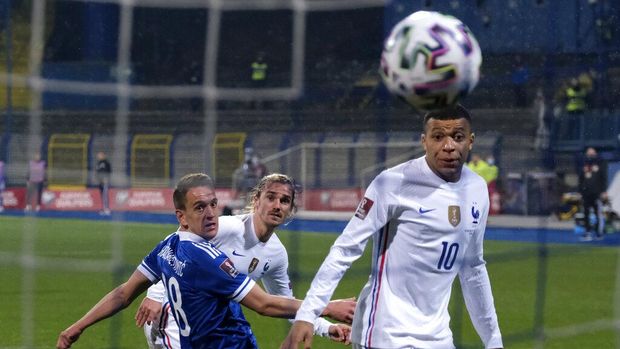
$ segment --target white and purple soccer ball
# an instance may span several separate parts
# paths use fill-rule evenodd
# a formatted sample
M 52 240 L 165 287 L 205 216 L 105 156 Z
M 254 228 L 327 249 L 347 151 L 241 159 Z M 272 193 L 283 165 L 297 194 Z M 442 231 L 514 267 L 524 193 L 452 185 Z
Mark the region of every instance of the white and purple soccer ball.
M 423 111 L 438 109 L 454 104 L 473 91 L 478 82 L 482 58 L 479 44 L 469 29 L 457 18 L 436 12 L 418 11 L 405 18 L 395 25 L 385 42 L 381 58 L 380 74 L 390 92 L 402 98 L 417 109 Z

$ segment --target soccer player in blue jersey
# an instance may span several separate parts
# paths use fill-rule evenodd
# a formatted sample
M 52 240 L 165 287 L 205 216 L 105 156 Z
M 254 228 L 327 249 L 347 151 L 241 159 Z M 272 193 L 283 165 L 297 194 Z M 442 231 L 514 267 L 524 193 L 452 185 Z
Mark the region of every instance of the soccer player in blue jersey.
M 218 227 L 217 200 L 212 180 L 206 174 L 192 174 L 184 176 L 178 183 L 173 194 L 176 215 L 181 227 L 161 242 L 145 258 L 128 280 L 105 296 L 79 320 L 60 333 L 57 343 L 59 349 L 69 348 L 80 336 L 86 328 L 124 309 L 152 284 L 161 280 L 165 286 L 181 336 L 181 349 L 219 348 L 236 349 L 257 348 L 256 340 L 238 304 L 238 302 L 263 315 L 278 317 L 293 317 L 300 304 L 299 300 L 267 294 L 250 278 L 237 270 L 231 260 L 208 241 L 216 235 Z M 335 302 L 334 307 L 341 306 Z
M 278 173 L 273 173 L 261 178 L 258 184 L 249 194 L 249 203 L 246 209 L 249 213 L 232 216 L 219 216 L 217 235 L 209 241 L 221 251 L 227 254 L 237 268 L 258 283 L 259 279 L 268 293 L 294 298 L 288 271 L 288 255 L 275 230 L 296 212 L 296 189 L 291 177 Z M 164 285 L 160 282 L 150 287 L 136 315 L 136 319 L 140 319 L 138 326 L 143 325 L 149 348 L 154 349 L 160 348 L 175 349 L 180 348 L 179 336 L 179 328 L 167 297 Z M 313 325 L 316 334 L 348 345 L 350 326 L 343 324 L 334 324 L 323 318 L 318 318 Z M 350 315 L 352 316 L 355 302 L 351 301 Z

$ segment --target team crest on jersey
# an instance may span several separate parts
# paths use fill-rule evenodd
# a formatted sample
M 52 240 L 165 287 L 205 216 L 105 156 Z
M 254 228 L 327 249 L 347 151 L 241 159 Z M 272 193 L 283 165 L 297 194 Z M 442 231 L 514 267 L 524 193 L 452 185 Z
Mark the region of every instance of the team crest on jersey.
M 365 219 L 369 211 L 372 207 L 374 203 L 371 199 L 369 199 L 366 197 L 364 197 L 359 204 L 355 213 L 355 216 L 360 219 Z
M 260 261 L 256 258 L 253 258 L 249 265 L 248 272 L 248 274 L 252 273 L 256 268 L 259 262 Z
M 233 278 L 237 277 L 239 274 L 239 272 L 234 265 L 234 264 L 228 257 L 219 267 L 225 272 Z
M 476 202 L 473 202 L 471 209 L 471 214 L 473 219 L 472 223 L 474 224 L 478 224 L 479 222 L 480 215 L 480 211 Z
M 453 227 L 457 227 L 461 220 L 461 218 L 460 207 L 456 205 L 450 205 L 448 208 L 448 219 L 450 223 Z

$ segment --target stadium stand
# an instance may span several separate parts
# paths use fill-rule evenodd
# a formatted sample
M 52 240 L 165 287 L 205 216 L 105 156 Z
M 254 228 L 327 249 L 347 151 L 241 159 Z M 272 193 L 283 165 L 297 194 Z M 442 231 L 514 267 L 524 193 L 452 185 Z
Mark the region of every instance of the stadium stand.
M 356 185 L 362 186 L 365 179 L 373 178 L 385 167 L 381 164 L 385 161 L 385 143 L 387 140 L 387 136 L 385 133 L 373 132 L 362 132 L 357 135 L 356 146 L 354 149 L 353 160 L 354 163 L 353 172 L 356 178 Z
M 397 163 L 401 162 L 406 154 L 411 154 L 410 157 L 416 149 L 419 143 L 420 135 L 419 133 L 410 131 L 396 131 L 391 133 L 390 131 L 386 149 L 386 163 L 387 167 L 393 166 Z
M 320 166 L 320 151 L 319 146 L 323 141 L 326 134 L 322 132 L 296 132 L 287 134 L 287 138 L 285 142 L 287 148 L 293 149 L 291 152 L 282 158 L 281 167 L 281 172 L 289 174 L 309 187 L 316 187 L 320 180 L 319 176 Z
M 204 139 L 200 135 L 184 133 L 176 136 L 173 145 L 173 153 L 172 157 L 173 163 L 173 182 L 177 182 L 182 176 L 188 173 L 200 172 L 204 171 L 204 159 L 208 159 L 204 145 Z
M 272 155 L 285 149 L 283 144 L 285 132 L 258 132 L 254 132 L 250 134 L 246 143 L 248 147 L 249 146 L 253 147 L 253 148 L 261 158 Z
M 333 187 L 351 187 L 355 185 L 355 174 L 353 170 L 354 140 L 354 134 L 350 133 L 338 133 L 332 132 L 325 135 L 324 139 L 321 145 L 319 154 L 320 158 L 319 179 L 316 183 L 318 187 L 328 188 Z
M 7 180 L 9 185 L 25 185 L 27 180 L 28 166 L 29 161 L 27 153 L 23 150 L 28 149 L 29 143 L 28 135 L 24 134 L 12 133 L 8 145 L 8 159 L 6 167 L 6 172 Z

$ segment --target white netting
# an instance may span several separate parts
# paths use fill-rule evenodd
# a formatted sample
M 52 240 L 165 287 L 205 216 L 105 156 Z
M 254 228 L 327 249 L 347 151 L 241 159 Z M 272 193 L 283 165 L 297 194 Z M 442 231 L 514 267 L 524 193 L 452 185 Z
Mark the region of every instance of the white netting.
M 204 102 L 203 110 L 205 117 L 202 146 L 205 154 L 211 154 L 211 146 L 217 131 L 217 101 L 222 99 L 236 101 L 297 99 L 301 93 L 304 81 L 304 38 L 306 34 L 306 15 L 308 11 L 328 11 L 383 6 L 386 0 L 319 0 L 315 1 L 295 0 L 248 0 L 244 1 L 228 0 L 175 0 L 123 0 L 79 1 L 118 4 L 120 9 L 118 35 L 118 50 L 115 64 L 116 82 L 93 82 L 44 78 L 42 74 L 42 67 L 45 47 L 46 17 L 52 1 L 32 0 L 30 21 L 30 41 L 28 47 L 28 70 L 26 74 L 9 71 L 0 71 L 0 84 L 14 88 L 26 88 L 30 90 L 30 103 L 28 113 L 26 149 L 20 149 L 25 154 L 33 154 L 38 151 L 44 137 L 42 121 L 44 112 L 42 102 L 43 94 L 50 92 L 90 96 L 108 95 L 117 97 L 112 144 L 107 146 L 111 155 L 116 183 L 127 184 L 129 179 L 125 173 L 125 151 L 129 136 L 130 99 L 135 98 L 202 98 Z M 208 25 L 205 29 L 204 79 L 200 85 L 140 85 L 131 83 L 131 55 L 134 12 L 135 7 L 155 7 L 177 9 L 208 9 Z M 273 88 L 226 88 L 217 86 L 219 39 L 222 13 L 226 11 L 249 10 L 272 10 L 287 9 L 293 11 L 292 46 L 290 54 L 291 69 L 289 86 Z M 37 329 L 35 328 L 36 292 L 35 273 L 42 269 L 65 270 L 69 272 L 94 271 L 116 271 L 124 264 L 122 239 L 118 227 L 111 234 L 111 249 L 113 253 L 110 260 L 74 260 L 40 257 L 35 251 L 37 237 L 36 218 L 28 217 L 23 227 L 21 251 L 16 254 L 8 252 L 0 252 L 0 266 L 13 266 L 17 260 L 22 269 L 21 348 L 34 348 Z M 206 171 L 211 172 L 211 161 L 205 161 Z M 110 346 L 118 342 L 118 338 L 110 338 Z
M 28 140 L 22 143 L 25 149 L 19 150 L 30 155 L 37 151 L 44 137 L 42 122 L 43 112 L 42 97 L 45 92 L 52 92 L 82 95 L 105 95 L 117 97 L 118 103 L 115 109 L 114 131 L 109 147 L 115 169 L 116 183 L 127 183 L 128 179 L 123 170 L 126 160 L 124 155 L 129 135 L 130 99 L 135 98 L 199 98 L 204 100 L 203 110 L 205 121 L 202 132 L 203 144 L 191 143 L 204 148 L 204 154 L 211 154 L 211 145 L 217 131 L 218 112 L 216 104 L 220 100 L 238 101 L 265 100 L 295 100 L 301 93 L 305 83 L 304 68 L 306 57 L 305 38 L 307 34 L 307 14 L 314 11 L 333 11 L 384 6 L 388 0 L 141 0 L 74 0 L 82 2 L 94 2 L 118 4 L 120 8 L 118 36 L 118 50 L 115 62 L 116 82 L 91 82 L 43 78 L 42 71 L 45 44 L 46 18 L 51 1 L 33 0 L 30 21 L 30 36 L 27 73 L 0 72 L 0 84 L 16 87 L 27 87 L 31 90 L 27 127 Z M 132 83 L 130 78 L 132 67 L 131 54 L 134 10 L 139 7 L 182 9 L 208 9 L 208 24 L 205 28 L 205 46 L 203 81 L 196 85 L 143 85 Z M 219 40 L 223 13 L 228 11 L 251 10 L 266 11 L 280 9 L 292 11 L 292 43 L 288 58 L 290 65 L 289 84 L 283 87 L 247 88 L 235 88 L 218 86 L 218 54 L 221 47 Z M 113 254 L 109 260 L 86 259 L 70 260 L 38 256 L 35 247 L 37 239 L 34 218 L 27 218 L 20 232 L 22 239 L 19 253 L 0 252 L 0 265 L 13 267 L 17 264 L 22 268 L 21 299 L 21 312 L 22 345 L 18 348 L 35 348 L 35 319 L 36 310 L 35 295 L 36 284 L 34 273 L 43 269 L 65 270 L 69 272 L 92 271 L 114 271 L 126 262 L 123 257 L 123 246 L 119 229 L 113 231 L 110 244 Z M 540 329 L 538 345 L 543 348 L 545 338 L 570 338 L 578 334 L 607 330 L 618 330 L 618 319 L 620 315 L 619 278 L 616 278 L 614 299 L 610 300 L 610 306 L 614 308 L 613 319 L 605 319 L 573 324 L 553 329 Z M 312 144 L 306 144 L 275 155 L 265 160 L 273 162 L 273 167 L 289 154 L 297 152 L 297 157 L 304 159 L 295 170 L 296 177 L 304 178 L 303 182 L 310 182 L 314 173 L 310 168 L 313 163 L 309 156 L 313 150 L 321 148 L 337 156 L 344 151 L 342 142 L 336 146 Z M 361 154 L 367 152 L 379 143 L 369 143 L 348 144 L 353 149 Z M 367 164 L 355 164 L 363 175 L 367 170 L 371 178 L 377 169 Z M 205 161 L 207 173 L 212 170 L 210 161 Z M 367 183 L 368 177 L 361 175 L 362 183 Z M 405 146 L 393 151 L 402 153 Z M 328 215 L 327 219 L 336 219 L 334 215 Z

